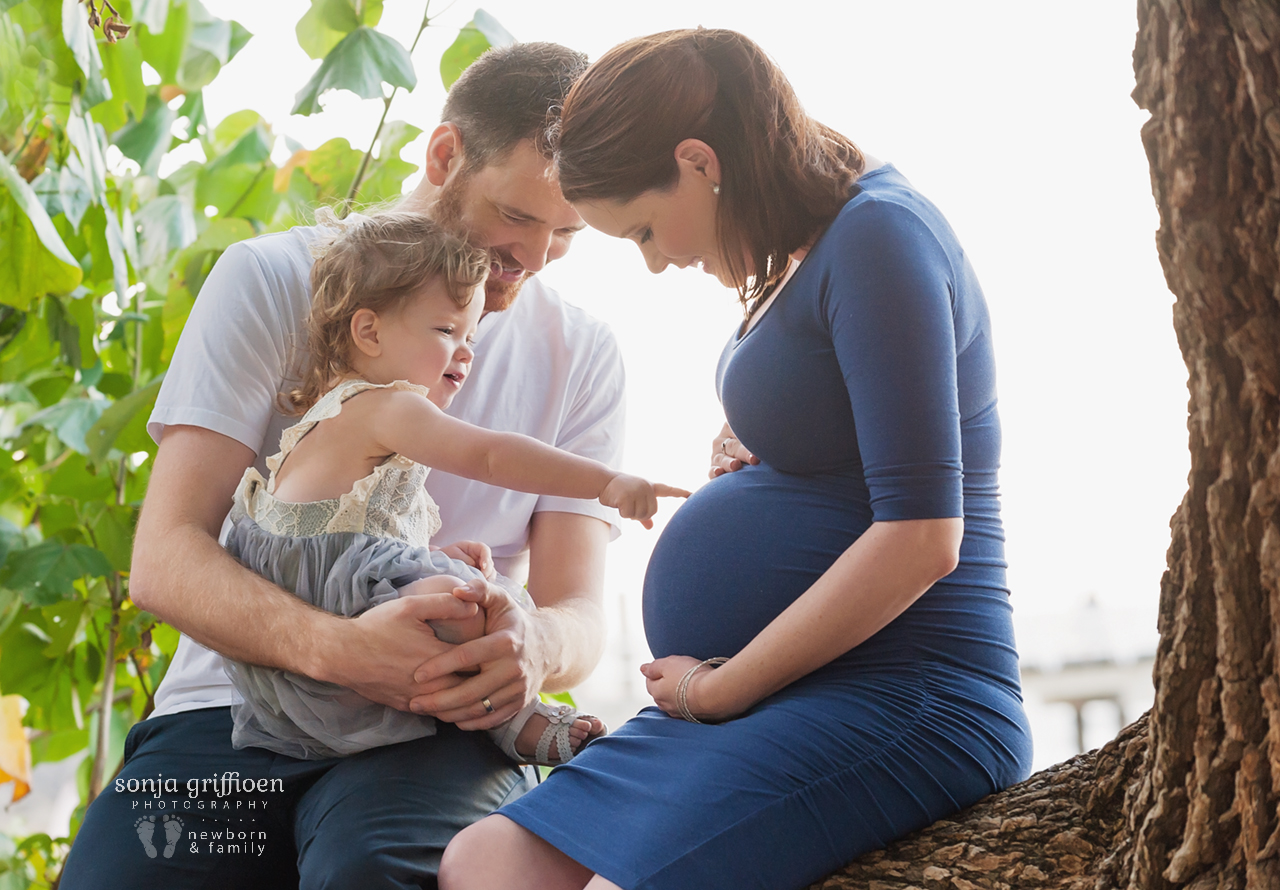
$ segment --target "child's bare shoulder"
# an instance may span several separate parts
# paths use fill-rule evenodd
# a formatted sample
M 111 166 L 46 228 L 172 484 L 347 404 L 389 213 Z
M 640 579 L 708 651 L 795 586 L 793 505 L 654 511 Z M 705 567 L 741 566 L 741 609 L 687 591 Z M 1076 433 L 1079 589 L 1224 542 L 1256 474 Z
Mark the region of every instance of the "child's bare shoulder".
M 384 413 L 396 413 L 410 411 L 433 411 L 434 406 L 424 394 L 425 390 L 416 391 L 411 389 L 386 387 L 366 390 L 348 399 L 343 412 L 363 416 L 371 416 Z

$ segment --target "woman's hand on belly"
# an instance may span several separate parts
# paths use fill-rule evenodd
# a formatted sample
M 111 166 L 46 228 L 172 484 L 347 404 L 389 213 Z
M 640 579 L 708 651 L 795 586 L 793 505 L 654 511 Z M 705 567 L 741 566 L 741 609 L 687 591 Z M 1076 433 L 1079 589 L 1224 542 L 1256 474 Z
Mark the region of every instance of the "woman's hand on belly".
M 711 456 L 709 478 L 713 479 L 727 472 L 733 472 L 748 464 L 753 465 L 759 463 L 759 459 L 752 454 L 734 434 L 727 421 L 712 442 L 713 451 Z

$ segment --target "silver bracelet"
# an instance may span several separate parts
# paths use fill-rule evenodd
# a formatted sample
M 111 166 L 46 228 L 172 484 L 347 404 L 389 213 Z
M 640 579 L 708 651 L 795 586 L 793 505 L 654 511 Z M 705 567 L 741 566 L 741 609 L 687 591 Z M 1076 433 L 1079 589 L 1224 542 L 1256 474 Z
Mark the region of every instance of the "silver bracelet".
M 701 668 L 705 666 L 717 667 L 730 660 L 726 657 L 716 657 L 704 660 L 688 670 L 678 683 L 676 692 L 678 709 L 681 717 L 688 722 L 697 723 L 703 723 L 689 711 L 687 701 L 687 689 L 692 676 Z

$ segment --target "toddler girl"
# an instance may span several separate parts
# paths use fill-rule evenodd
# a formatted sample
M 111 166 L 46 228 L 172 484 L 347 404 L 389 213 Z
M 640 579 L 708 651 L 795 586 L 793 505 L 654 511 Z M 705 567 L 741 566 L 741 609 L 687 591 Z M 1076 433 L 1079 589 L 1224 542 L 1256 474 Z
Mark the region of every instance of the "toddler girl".
M 423 486 L 429 468 L 521 491 L 572 498 L 592 498 L 648 525 L 659 496 L 688 496 L 688 492 L 648 482 L 521 435 L 484 430 L 443 414 L 471 370 L 471 342 L 483 309 L 483 287 L 491 258 L 420 214 L 393 212 L 341 221 L 323 210 L 318 216 L 327 233 L 315 242 L 306 367 L 290 401 L 305 416 L 282 434 L 279 452 L 267 460 L 269 479 L 249 467 L 236 493 L 227 548 L 242 564 L 319 608 L 350 617 L 402 595 L 451 595 L 473 602 L 483 579 L 496 580 L 488 547 L 476 541 L 429 549 L 429 538 L 441 526 L 437 509 Z M 233 746 L 259 746 L 304 760 L 332 757 L 434 734 L 434 720 L 370 702 L 349 689 L 271 668 L 228 661 L 227 671 L 244 701 L 233 706 Z M 536 701 L 489 734 L 516 761 L 552 764 L 567 761 L 583 742 L 605 732 L 600 720 Z M 483 635 L 484 615 L 478 608 L 471 619 L 431 622 L 439 639 L 460 643 Z M 527 608 L 534 608 L 522 587 L 506 581 L 507 591 Z

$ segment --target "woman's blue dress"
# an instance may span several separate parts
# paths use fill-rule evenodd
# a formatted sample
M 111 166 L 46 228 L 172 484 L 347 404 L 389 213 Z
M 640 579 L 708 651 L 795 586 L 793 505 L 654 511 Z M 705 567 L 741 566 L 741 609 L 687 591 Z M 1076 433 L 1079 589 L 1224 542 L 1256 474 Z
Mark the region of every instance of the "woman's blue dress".
M 801 888 L 851 860 L 1025 778 L 1032 758 L 1012 631 L 997 483 L 1000 440 L 990 328 L 985 301 L 972 269 L 945 219 L 893 168 L 887 165 L 861 177 L 852 197 L 757 324 L 726 346 L 717 378 L 729 425 L 762 463 L 718 478 L 698 490 L 673 516 L 655 547 L 644 585 L 644 624 L 653 655 L 732 656 L 823 574 L 872 522 L 964 516 L 960 565 L 872 639 L 720 726 L 692 724 L 649 708 L 554 772 L 540 787 L 499 811 L 622 888 Z

